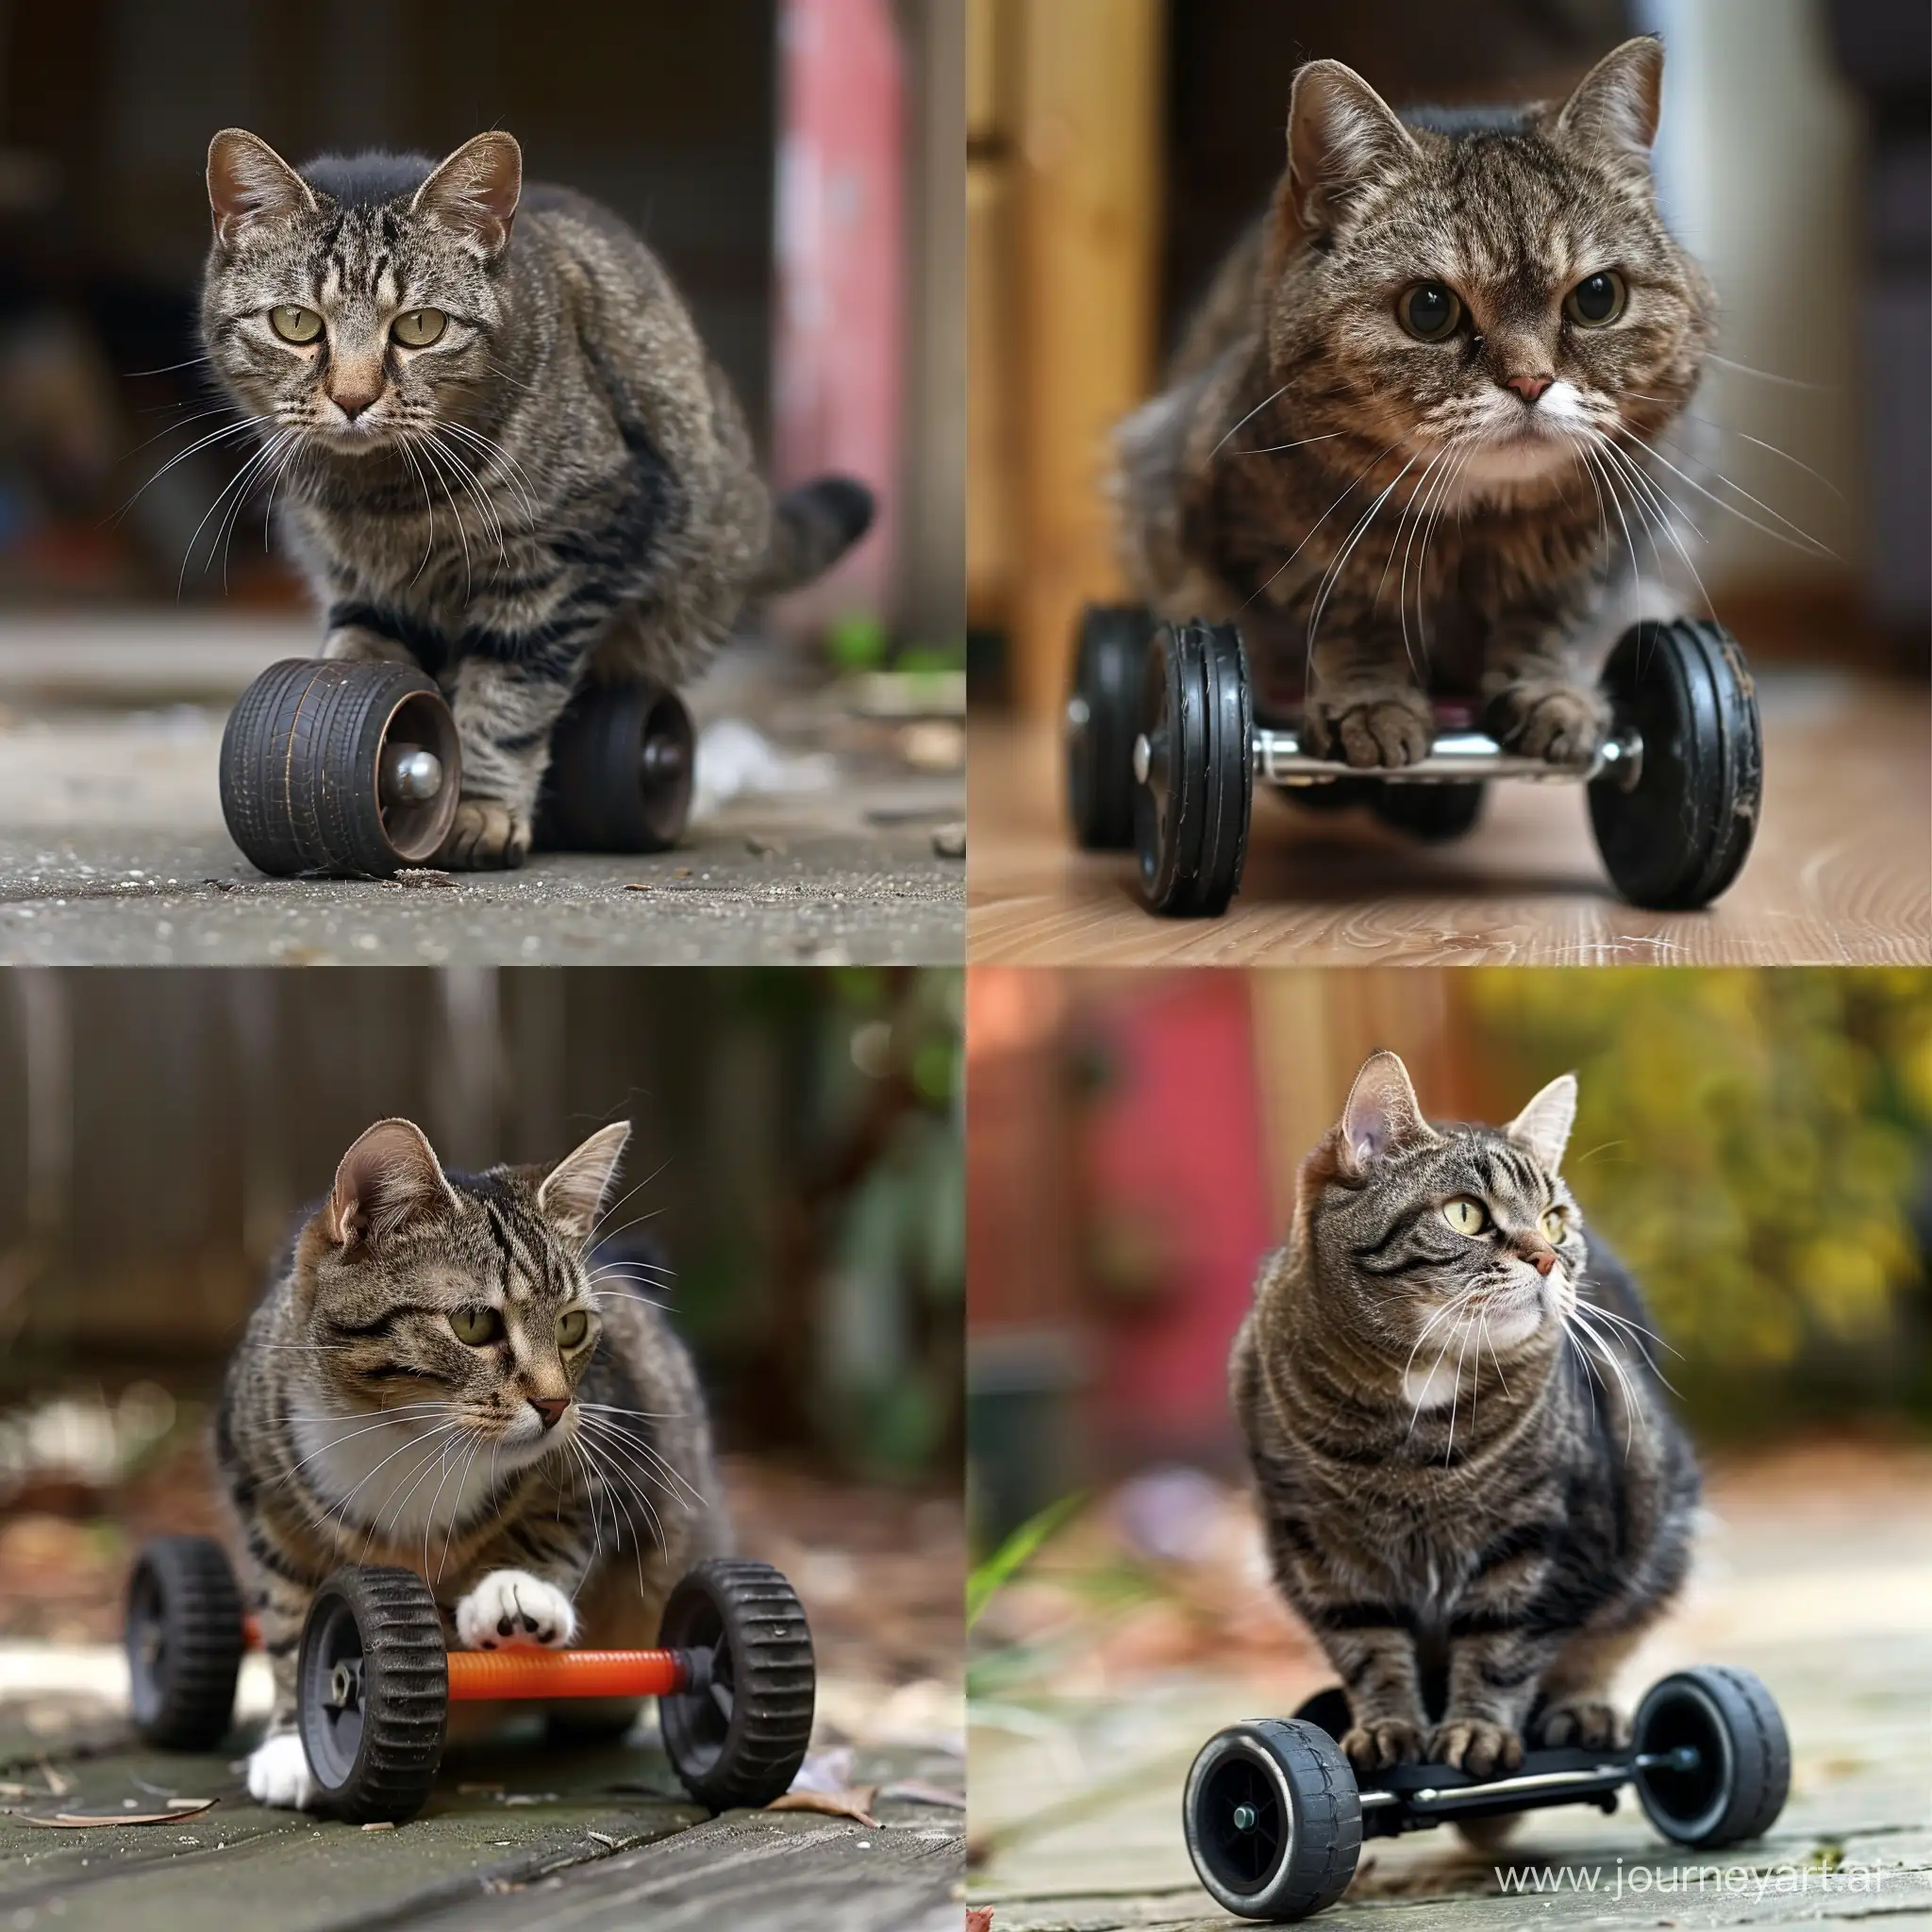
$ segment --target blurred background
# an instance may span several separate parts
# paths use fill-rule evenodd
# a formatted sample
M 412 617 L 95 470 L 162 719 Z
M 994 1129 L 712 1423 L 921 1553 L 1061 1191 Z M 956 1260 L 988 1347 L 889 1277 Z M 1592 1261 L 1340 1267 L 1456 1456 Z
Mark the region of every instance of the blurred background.
M 833 1726 L 957 1727 L 959 1663 L 962 1228 L 958 974 L 808 971 L 116 972 L 21 970 L 0 974 L 0 1735 L 16 1741 L 20 1696 L 46 1707 L 53 1736 L 71 1720 L 48 1684 L 85 1699 L 96 1646 L 116 1641 L 131 1547 L 148 1533 L 225 1529 L 213 1507 L 204 1453 L 208 1404 L 270 1261 L 300 1208 L 326 1192 L 341 1153 L 374 1119 L 398 1113 L 418 1121 L 450 1167 L 555 1160 L 608 1120 L 635 1125 L 607 1243 L 668 1266 L 668 1317 L 694 1351 L 713 1413 L 741 1547 L 791 1574 L 814 1621 Z M 71 1653 L 78 1661 L 45 1676 L 33 1657 Z
M 919 837 L 960 816 L 963 772 L 963 213 L 960 186 L 962 0 L 722 0 L 701 7 L 587 0 L 553 33 L 513 0 L 331 0 L 296 9 L 258 0 L 0 0 L 0 865 L 21 825 L 80 834 L 65 869 L 125 867 L 130 828 L 220 838 L 214 763 L 225 710 L 265 663 L 320 649 L 306 593 L 267 539 L 264 494 L 223 495 L 247 451 L 231 439 L 193 447 L 225 420 L 198 355 L 198 292 L 209 235 L 204 175 L 208 138 L 224 125 L 253 128 L 291 160 L 374 146 L 441 156 L 483 127 L 516 133 L 530 180 L 565 182 L 601 199 L 639 230 L 664 261 L 747 411 L 763 472 L 780 486 L 835 470 L 873 485 L 881 509 L 871 534 L 823 582 L 742 624 L 743 635 L 691 701 L 702 730 L 698 820 L 748 794 L 879 838 L 863 807 L 884 801 Z
M 975 1836 L 986 1900 L 1056 1900 L 1189 1887 L 1177 1796 L 1187 1764 L 1218 1721 L 1293 1708 L 1328 1673 L 1267 1581 L 1225 1386 L 1226 1357 L 1261 1256 L 1285 1239 L 1297 1164 L 1335 1122 L 1359 1062 L 1379 1046 L 1401 1052 L 1431 1118 L 1508 1120 L 1547 1079 L 1574 1069 L 1581 1099 L 1564 1171 L 1592 1227 L 1634 1270 L 1667 1351 L 1657 1356 L 1704 1455 L 1710 1509 L 1688 1601 L 1626 1674 L 1636 1690 L 1673 1659 L 1726 1659 L 1760 1670 L 1784 1703 L 1800 1756 L 1793 1806 L 1806 1829 L 1915 1814 L 1932 1759 L 1911 1712 L 1932 1682 L 1923 1608 L 1932 1567 L 1932 974 L 1922 971 L 1465 970 L 1066 973 L 975 967 L 969 987 L 969 1515 L 974 1554 L 969 1674 Z M 1431 1836 L 1376 1855 L 1391 1886 L 1452 1856 Z M 1639 1824 L 1625 1838 L 1579 1840 L 1650 1857 Z
M 1058 710 L 1078 607 L 1121 589 L 1100 485 L 1109 427 L 1155 388 L 1166 352 L 1222 253 L 1261 208 L 1281 170 L 1291 77 L 1304 59 L 1329 56 L 1353 65 L 1396 106 L 1560 97 L 1604 51 L 1635 32 L 1661 33 L 1669 53 L 1657 170 L 1667 217 L 1710 270 L 1723 304 L 1722 353 L 1697 408 L 1715 422 L 1715 468 L 1835 555 L 1781 541 L 1692 496 L 1708 552 L 1700 568 L 1720 613 L 1757 658 L 1926 673 L 1929 427 L 1932 28 L 1916 0 L 1477 0 L 1447 9 L 1430 0 L 969 0 L 970 471 L 968 582 L 975 702 L 1041 719 Z

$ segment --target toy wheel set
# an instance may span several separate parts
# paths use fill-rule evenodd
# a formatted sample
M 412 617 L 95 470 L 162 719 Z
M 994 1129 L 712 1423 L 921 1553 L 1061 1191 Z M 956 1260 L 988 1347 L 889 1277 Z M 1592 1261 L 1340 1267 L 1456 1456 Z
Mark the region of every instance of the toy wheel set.
M 1527 1751 L 1517 1773 L 1480 1781 L 1446 1765 L 1406 1764 L 1361 1781 L 1336 1742 L 1350 1725 L 1346 1694 L 1333 1688 L 1309 1700 L 1293 1718 L 1249 1720 L 1222 1730 L 1200 1751 L 1186 1783 L 1183 1822 L 1188 1850 L 1204 1887 L 1227 1911 L 1251 1920 L 1287 1922 L 1308 1916 L 1339 1900 L 1354 1875 L 1363 1839 L 1423 1830 L 1441 1824 L 1581 1802 L 1610 1812 L 1628 1785 L 1657 1831 L 1677 1844 L 1707 1851 L 1761 1837 L 1781 1812 L 1790 1785 L 1790 1753 L 1781 1715 L 1765 1686 L 1749 1671 L 1700 1666 L 1665 1677 L 1648 1690 L 1636 1712 L 1630 1746 L 1620 1750 L 1548 1749 Z
M 1611 652 L 1599 685 L 1613 713 L 1610 731 L 1593 758 L 1566 765 L 1514 754 L 1471 725 L 1466 710 L 1441 704 L 1429 756 L 1403 769 L 1370 773 L 1303 750 L 1294 720 L 1257 722 L 1243 644 L 1234 625 L 1157 623 L 1141 608 L 1094 606 L 1083 615 L 1067 718 L 1068 801 L 1078 843 L 1091 850 L 1136 849 L 1142 904 L 1164 916 L 1219 916 L 1240 888 L 1254 786 L 1257 778 L 1318 808 L 1364 803 L 1385 823 L 1426 842 L 1458 839 L 1475 824 L 1489 780 L 1520 779 L 1584 785 L 1598 850 L 1613 884 L 1630 903 L 1654 909 L 1698 909 L 1717 898 L 1738 876 L 1756 831 L 1762 784 L 1761 741 L 1754 688 L 1736 642 L 1714 622 L 1643 623 L 1630 628 Z
M 441 1761 L 451 1702 L 658 1697 L 664 1747 L 684 1788 L 711 1809 L 762 1806 L 788 1790 L 806 1754 L 813 1717 L 815 1676 L 809 1630 L 795 1593 L 775 1569 L 755 1561 L 712 1558 L 696 1566 L 678 1582 L 663 1612 L 659 1649 L 634 1651 L 448 1651 L 439 1609 L 425 1580 L 407 1568 L 345 1567 L 317 1591 L 303 1628 L 297 1663 L 299 1728 L 311 1774 L 330 1812 L 353 1823 L 404 1822 L 423 1807 Z M 240 1661 L 254 1639 L 224 1551 L 207 1538 L 165 1537 L 144 1547 L 130 1581 L 125 1638 L 136 1726 L 150 1742 L 171 1749 L 211 1749 L 229 1729 Z
M 387 876 L 401 867 L 431 863 L 450 831 L 461 794 L 461 758 L 457 726 L 441 690 L 422 671 L 398 663 L 297 659 L 275 663 L 255 679 L 228 717 L 221 748 L 220 798 L 230 834 L 251 861 L 270 875 Z M 690 812 L 695 739 L 690 715 L 676 694 L 659 688 L 587 687 L 573 700 L 553 732 L 551 761 L 537 815 L 536 842 L 547 848 L 641 853 L 666 850 L 679 838 Z

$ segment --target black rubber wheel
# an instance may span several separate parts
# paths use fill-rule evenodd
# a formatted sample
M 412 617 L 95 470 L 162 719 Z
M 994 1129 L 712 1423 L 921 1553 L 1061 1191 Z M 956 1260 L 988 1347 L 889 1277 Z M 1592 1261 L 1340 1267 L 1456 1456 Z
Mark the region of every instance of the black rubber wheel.
M 646 686 L 597 686 L 578 691 L 552 732 L 550 759 L 536 816 L 535 843 L 547 850 L 648 853 L 671 849 L 681 836 L 689 817 L 695 768 L 695 736 L 690 713 L 675 691 Z
M 124 1639 L 129 1667 L 133 1720 L 139 1732 L 151 1744 L 172 1750 L 208 1750 L 220 1742 L 231 1724 L 237 1678 L 244 1646 L 242 1602 L 230 1565 L 221 1544 L 203 1537 L 173 1536 L 150 1540 L 140 1552 L 128 1584 Z
M 454 719 L 436 683 L 412 666 L 391 663 L 290 659 L 269 667 L 248 688 L 227 719 L 221 753 L 219 794 L 230 835 L 253 863 L 271 875 L 387 876 L 401 866 L 428 863 L 444 841 L 460 800 L 460 751 Z M 428 798 L 400 797 L 384 776 L 386 753 L 429 752 L 440 763 L 440 783 Z
M 1223 1907 L 1242 1918 L 1279 1922 L 1302 1919 L 1336 1902 L 1355 1874 L 1361 1842 L 1362 1809 L 1353 1770 L 1326 1731 L 1298 1720 L 1246 1721 L 1217 1733 L 1197 1756 L 1187 1780 L 1182 1819 L 1187 1845 L 1201 1883 Z
M 1482 781 L 1410 782 L 1379 782 L 1370 795 L 1371 809 L 1378 820 L 1424 844 L 1447 843 L 1469 834 L 1481 815 L 1487 791 Z
M 1252 801 L 1252 707 L 1244 652 L 1236 628 L 1191 623 L 1162 626 L 1147 645 L 1142 670 L 1140 735 L 1146 744 L 1145 777 L 1136 769 L 1135 829 L 1141 899 L 1151 911 L 1174 917 L 1219 917 L 1238 890 L 1245 858 Z
M 1082 612 L 1072 690 L 1065 717 L 1069 812 L 1078 844 L 1089 850 L 1126 850 L 1134 844 L 1135 780 L 1132 768 L 1132 749 L 1138 726 L 1141 665 L 1155 623 L 1146 609 L 1138 607 L 1091 605 Z
M 666 1648 L 709 1653 L 710 1665 L 687 1690 L 659 1699 L 660 1727 L 673 1768 L 691 1795 L 714 1810 L 766 1805 L 788 1790 L 805 1757 L 815 1710 L 815 1669 L 810 1635 L 802 1607 L 789 1583 L 776 1570 L 761 1562 L 716 1557 L 694 1566 L 676 1585 L 663 1613 L 659 1642 Z
M 1788 1795 L 1790 1768 L 1790 1743 L 1778 1707 L 1762 1682 L 1751 1672 L 1728 1667 L 1699 1666 L 1665 1677 L 1645 1693 L 1633 1724 L 1633 1750 L 1640 1756 L 1688 1750 L 1695 1753 L 1694 1764 L 1640 1769 L 1635 1775 L 1640 1802 L 1657 1828 L 1674 1842 L 1697 1848 L 1721 1848 L 1761 1837 L 1778 1818 Z
M 1295 1722 L 1312 1724 L 1339 1743 L 1341 1740 L 1352 1726 L 1353 1720 L 1346 1692 L 1341 1686 L 1329 1686 L 1308 1697 L 1293 1714 Z
M 448 1702 L 448 1664 L 442 1624 L 434 1597 L 423 1577 L 406 1568 L 348 1567 L 329 1576 L 313 1598 L 303 1629 L 297 1666 L 298 1723 L 308 1764 L 325 1808 L 351 1823 L 404 1822 L 420 1810 L 429 1793 L 443 1749 Z
M 1736 641 L 1715 622 L 1639 624 L 1622 637 L 1607 663 L 1601 682 L 1620 725 L 1636 727 L 1643 746 L 1637 778 L 1612 765 L 1589 785 L 1591 820 L 1597 843 L 1611 880 L 1628 902 L 1653 909 L 1695 909 L 1709 904 L 1733 883 L 1749 852 L 1762 804 L 1762 746 L 1754 686 Z

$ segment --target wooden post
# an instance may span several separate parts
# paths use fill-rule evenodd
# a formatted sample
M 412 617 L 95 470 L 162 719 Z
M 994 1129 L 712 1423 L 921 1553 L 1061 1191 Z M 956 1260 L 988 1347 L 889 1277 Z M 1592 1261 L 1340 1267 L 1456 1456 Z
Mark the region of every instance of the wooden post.
M 1017 299 L 1020 381 L 1019 576 L 1011 613 L 1012 689 L 1021 710 L 1038 717 L 1063 703 L 1073 625 L 1084 601 L 1119 592 L 1108 509 L 1102 494 L 1108 431 L 1149 391 L 1154 374 L 1157 260 L 1163 149 L 1161 98 L 1165 0 L 1025 0 L 1018 23 L 1019 286 Z

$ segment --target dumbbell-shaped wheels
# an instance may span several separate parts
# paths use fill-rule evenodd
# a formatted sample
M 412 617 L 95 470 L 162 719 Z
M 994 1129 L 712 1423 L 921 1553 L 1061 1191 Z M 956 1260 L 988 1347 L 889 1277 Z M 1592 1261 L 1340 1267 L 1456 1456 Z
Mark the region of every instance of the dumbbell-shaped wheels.
M 255 865 L 271 875 L 379 876 L 432 859 L 447 836 L 459 802 L 461 774 L 458 732 L 448 706 L 433 680 L 413 667 L 391 662 L 287 660 L 269 667 L 246 691 L 227 720 L 221 751 L 219 793 L 231 837 Z
M 1076 649 L 1073 688 L 1066 709 L 1066 749 L 1069 812 L 1078 843 L 1087 850 L 1126 850 L 1134 843 L 1133 745 L 1137 734 L 1143 658 L 1155 621 L 1140 607 L 1093 605 L 1084 609 Z
M 1638 624 L 1622 637 L 1607 663 L 1600 684 L 1621 725 L 1633 728 L 1642 742 L 1639 760 L 1607 766 L 1589 786 L 1594 835 L 1607 870 L 1623 897 L 1642 908 L 1668 910 L 1696 909 L 1713 901 L 1734 881 L 1749 852 L 1761 808 L 1762 743 L 1755 689 L 1737 642 L 1714 621 Z
M 672 848 L 682 834 L 690 812 L 695 768 L 695 736 L 690 713 L 675 692 L 653 685 L 587 686 L 576 694 L 553 729 L 549 763 L 537 812 L 535 841 L 543 849 L 651 854 Z
M 1190 1772 L 1184 1797 L 1183 1824 L 1188 1851 L 1204 1886 L 1224 1908 L 1242 1918 L 1278 1922 L 1297 1920 L 1325 1908 L 1343 1893 L 1355 1874 L 1362 1838 L 1362 1808 L 1353 1771 L 1333 1739 L 1309 1722 L 1269 1719 L 1236 1724 L 1208 1740 Z
M 124 1633 L 135 1727 L 146 1740 L 161 1748 L 191 1751 L 212 1749 L 229 1730 L 244 1639 L 242 1603 L 230 1566 L 219 1543 L 204 1537 L 172 1536 L 152 1540 L 142 1548 L 130 1577 Z
M 1143 652 L 1138 731 L 1132 749 L 1135 842 L 1140 862 L 1139 893 L 1150 910 L 1176 918 L 1220 916 L 1239 889 L 1246 854 L 1253 789 L 1252 701 L 1244 650 L 1235 626 L 1179 622 L 1160 628 Z

